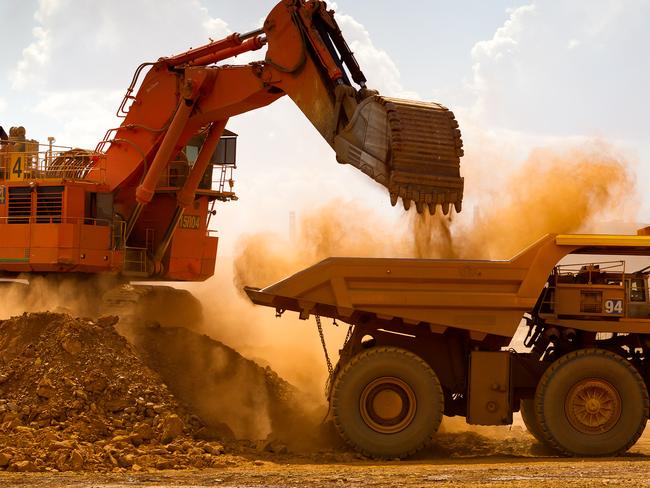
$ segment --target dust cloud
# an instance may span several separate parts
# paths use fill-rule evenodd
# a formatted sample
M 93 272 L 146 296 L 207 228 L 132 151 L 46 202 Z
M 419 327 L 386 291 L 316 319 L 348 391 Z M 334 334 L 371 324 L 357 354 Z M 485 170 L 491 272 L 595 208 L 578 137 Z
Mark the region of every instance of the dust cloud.
M 47 311 L 70 314 L 82 317 L 88 317 L 97 315 L 97 311 L 100 307 L 102 294 L 107 289 L 115 285 L 115 281 L 112 277 L 95 275 L 83 278 L 78 276 L 44 276 L 34 275 L 29 277 L 29 281 L 25 279 L 7 280 L 0 280 L 0 321 L 27 312 L 43 312 Z
M 477 182 L 465 191 L 479 197 L 472 222 L 461 218 L 466 214 L 444 216 L 439 211 L 433 216 L 405 211 L 398 222 L 392 222 L 386 217 L 350 202 L 336 200 L 305 214 L 301 220 L 301 230 L 295 243 L 277 234 L 256 234 L 243 237 L 238 247 L 241 251 L 234 260 L 235 286 L 240 289 L 245 285 L 267 285 L 329 256 L 442 258 L 507 259 L 547 233 L 565 233 L 585 231 L 599 219 L 629 217 L 627 210 L 636 204 L 634 180 L 625 162 L 607 145 L 599 143 L 591 147 L 577 147 L 561 150 L 535 149 L 517 170 L 512 172 L 501 188 L 492 189 L 489 182 Z
M 633 177 L 624 160 L 610 147 L 602 143 L 595 143 L 587 147 L 577 147 L 561 150 L 535 149 L 520 167 L 512 173 L 503 187 L 491 192 L 489 186 L 481 182 L 468 190 L 470 194 L 487 195 L 479 199 L 473 221 L 455 226 L 448 219 L 414 216 L 415 257 L 459 257 L 471 259 L 508 259 L 547 233 L 564 233 L 587 232 L 600 220 L 634 218 L 633 210 L 638 204 Z
M 268 326 L 272 311 L 263 307 L 254 308 L 241 293 L 243 286 L 267 286 L 329 256 L 438 258 L 508 259 L 546 233 L 587 232 L 592 224 L 602 220 L 630 218 L 630 210 L 636 203 L 634 180 L 627 164 L 612 147 L 600 141 L 582 146 L 536 149 L 508 176 L 483 181 L 474 179 L 465 191 L 469 195 L 475 195 L 476 208 L 473 217 L 470 210 L 458 215 L 419 215 L 415 211 L 383 214 L 346 200 L 338 199 L 302 214 L 298 233 L 293 241 L 286 235 L 263 233 L 244 236 L 236 247 L 239 251 L 233 262 L 233 280 L 241 295 L 229 294 L 227 300 L 218 298 L 219 305 L 211 308 L 212 319 L 220 328 L 212 332 L 227 342 L 266 359 L 286 378 L 314 391 L 315 379 L 325 379 L 322 355 L 314 328 L 298 321 L 294 313 Z M 339 345 L 345 331 L 328 327 L 330 343 Z M 215 301 L 214 287 L 218 285 L 220 296 L 224 293 L 222 280 L 215 280 L 206 287 Z M 480 161 L 484 165 L 491 165 L 492 161 Z M 472 166 L 473 161 L 463 161 Z

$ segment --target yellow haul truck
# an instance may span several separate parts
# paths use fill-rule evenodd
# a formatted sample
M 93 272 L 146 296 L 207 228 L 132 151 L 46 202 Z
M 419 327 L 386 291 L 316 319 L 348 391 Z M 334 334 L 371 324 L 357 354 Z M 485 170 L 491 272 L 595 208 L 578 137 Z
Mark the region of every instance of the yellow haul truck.
M 625 269 L 625 256 L 650 256 L 650 235 L 547 235 L 508 261 L 329 258 L 265 289 L 245 288 L 253 303 L 275 308 L 279 316 L 286 310 L 298 311 L 302 320 L 314 315 L 320 330 L 320 317 L 330 317 L 352 325 L 336 367 L 331 369 L 328 396 L 333 420 L 343 438 L 358 451 L 374 457 L 391 458 L 409 456 L 428 442 L 437 430 L 443 416 L 464 416 L 469 424 L 498 425 L 512 424 L 513 412 L 520 410 L 529 431 L 541 442 L 568 456 L 607 456 L 622 453 L 635 443 L 645 428 L 649 410 L 648 387 L 650 368 L 650 305 L 648 297 L 648 267 L 634 272 Z M 514 352 L 511 342 L 523 318 L 529 327 L 525 343 L 528 352 Z M 581 265 L 557 265 L 569 254 L 593 255 Z

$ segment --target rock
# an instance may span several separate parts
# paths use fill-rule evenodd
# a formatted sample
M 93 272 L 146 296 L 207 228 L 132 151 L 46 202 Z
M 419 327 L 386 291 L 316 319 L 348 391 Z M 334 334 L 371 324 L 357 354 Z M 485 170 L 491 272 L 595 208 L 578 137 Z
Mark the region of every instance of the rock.
M 204 454 L 204 450 L 202 448 L 198 447 L 193 447 L 188 450 L 187 454 L 190 456 L 196 457 L 201 456 Z
M 162 435 L 161 442 L 166 444 L 172 441 L 183 433 L 184 426 L 183 422 L 178 415 L 172 414 L 164 417 L 162 421 Z
M 130 467 L 134 464 L 135 460 L 135 456 L 132 454 L 125 454 L 127 455 L 120 456 L 118 460 L 119 467 L 126 468 Z
M 26 426 L 16 426 L 14 430 L 24 436 L 33 437 L 34 431 L 35 430 L 31 428 Z
M 84 458 L 82 454 L 79 450 L 75 449 L 68 452 L 63 451 L 57 456 L 56 460 L 56 464 L 57 468 L 61 471 L 79 471 L 83 469 L 84 465 Z
M 87 401 L 88 398 L 86 394 L 83 390 L 79 389 L 76 389 L 73 393 L 74 397 L 78 398 L 82 400 Z
M 77 450 L 73 450 L 70 454 L 68 460 L 67 466 L 68 466 L 70 470 L 74 471 L 78 471 L 83 468 L 84 460 L 82 454 Z
M 28 472 L 37 471 L 37 467 L 32 461 L 28 460 L 18 461 L 10 465 L 9 469 L 12 471 L 23 472 Z
M 121 444 L 130 443 L 131 439 L 129 435 L 124 435 L 120 434 L 115 436 L 111 439 L 111 442 L 115 444 Z
M 50 444 L 50 448 L 53 449 L 69 449 L 69 450 L 73 449 L 76 445 L 76 444 L 73 440 L 69 439 L 61 441 L 55 441 Z
M 124 399 L 120 398 L 115 398 L 117 399 L 110 400 L 105 403 L 106 409 L 114 413 L 118 412 L 123 410 L 129 406 L 129 402 Z
M 159 460 L 155 465 L 156 469 L 163 470 L 171 469 L 174 467 L 174 463 L 172 460 L 166 459 L 162 459 L 164 460 Z
M 41 442 L 46 443 L 52 443 L 59 442 L 59 438 L 56 432 L 52 431 L 53 430 L 48 430 L 43 434 L 41 438 Z
M 36 392 L 38 396 L 48 399 L 54 396 L 56 392 L 53 382 L 48 378 L 43 378 L 38 384 Z
M 80 352 L 82 348 L 82 344 L 76 339 L 71 337 L 66 337 L 62 342 L 62 346 L 65 351 L 74 356 Z
M 134 425 L 133 429 L 136 434 L 145 441 L 150 440 L 154 437 L 155 433 L 151 425 L 145 422 L 139 422 Z
M 234 432 L 224 423 L 219 423 L 218 425 L 204 426 L 197 430 L 194 436 L 197 439 L 209 441 L 229 439 L 235 439 Z
M 6 452 L 1 452 L 0 455 L 0 467 L 4 467 L 8 466 L 8 465 L 11 460 L 13 456 L 10 453 Z
M 211 443 L 204 446 L 203 445 L 203 450 L 207 453 L 213 455 L 220 455 L 224 453 L 224 446 L 218 443 Z
M 134 463 L 140 466 L 145 467 L 155 466 L 156 463 L 158 459 L 157 456 L 150 454 L 146 454 L 138 456 L 137 456 Z
M 264 447 L 264 450 L 267 452 L 279 454 L 286 454 L 288 453 L 288 449 L 286 445 L 276 441 L 270 441 L 272 442 L 268 442 Z
M 97 375 L 88 380 L 85 385 L 86 389 L 92 393 L 101 393 L 107 388 L 108 384 L 108 380 L 102 375 Z

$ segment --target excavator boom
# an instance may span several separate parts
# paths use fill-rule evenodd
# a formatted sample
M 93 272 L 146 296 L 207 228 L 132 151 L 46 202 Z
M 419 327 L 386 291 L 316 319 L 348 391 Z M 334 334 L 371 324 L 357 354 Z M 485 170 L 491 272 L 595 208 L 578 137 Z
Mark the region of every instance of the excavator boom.
M 382 96 L 366 87 L 366 78 L 341 33 L 332 11 L 321 0 L 284 0 L 269 13 L 262 29 L 242 35 L 236 34 L 175 56 L 160 59 L 148 72 L 137 95 L 132 96 L 133 84 L 119 110 L 126 118 L 112 139 L 106 139 L 100 148 L 111 142 L 108 152 L 109 160 L 113 149 L 123 162 L 125 144 L 135 144 L 146 157 L 133 153 L 131 164 L 109 165 L 109 179 L 116 188 L 135 171 L 141 171 L 145 161 L 149 159 L 148 183 L 140 186 L 138 201 L 144 204 L 153 191 L 152 184 L 172 154 L 183 146 L 184 142 L 202 127 L 269 104 L 285 94 L 289 96 L 334 150 L 339 163 L 351 164 L 387 188 L 393 205 L 401 198 L 406 209 L 414 202 L 419 213 L 428 208 L 433 213 L 439 204 L 446 214 L 452 204 L 460 212 L 463 193 L 463 180 L 460 176 L 459 164 L 462 153 L 462 139 L 453 113 L 439 104 L 395 99 Z M 265 45 L 269 46 L 264 60 L 243 66 L 216 66 L 212 64 L 244 52 L 256 50 Z M 186 112 L 181 120 L 172 120 L 180 112 Z M 167 138 L 172 128 L 179 130 Z

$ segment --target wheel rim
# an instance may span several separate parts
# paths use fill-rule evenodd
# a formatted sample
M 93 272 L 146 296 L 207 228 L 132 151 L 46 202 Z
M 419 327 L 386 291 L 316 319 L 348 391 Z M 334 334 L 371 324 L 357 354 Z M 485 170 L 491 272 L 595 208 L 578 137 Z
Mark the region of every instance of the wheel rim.
M 584 434 L 600 434 L 608 431 L 617 423 L 621 416 L 621 398 L 616 388 L 605 380 L 596 378 L 582 380 L 573 386 L 566 397 L 565 410 L 568 420 L 575 429 Z
M 415 395 L 411 387 L 401 379 L 393 377 L 382 377 L 374 380 L 365 387 L 360 398 L 360 413 L 365 424 L 377 432 L 384 433 L 396 433 L 405 429 L 412 421 L 415 416 L 417 404 Z

